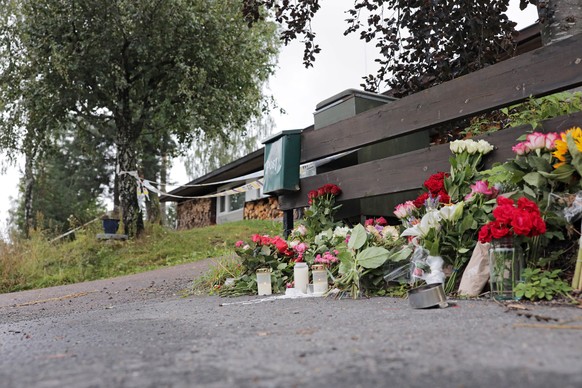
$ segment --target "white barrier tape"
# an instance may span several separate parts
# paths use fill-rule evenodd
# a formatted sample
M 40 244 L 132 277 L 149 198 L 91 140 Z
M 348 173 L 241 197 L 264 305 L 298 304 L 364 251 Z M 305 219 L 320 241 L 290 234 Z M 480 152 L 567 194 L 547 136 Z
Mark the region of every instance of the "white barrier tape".
M 162 191 L 150 183 L 151 181 L 140 178 L 136 171 L 126 171 L 122 173 L 130 175 L 136 179 L 138 187 L 138 192 L 145 194 L 148 190 L 157 194 L 170 197 L 184 199 L 195 199 L 212 198 L 247 192 L 248 191 L 254 189 L 260 189 L 263 185 L 263 178 L 259 179 L 236 188 L 231 189 L 218 193 L 201 196 L 182 196 L 170 194 Z

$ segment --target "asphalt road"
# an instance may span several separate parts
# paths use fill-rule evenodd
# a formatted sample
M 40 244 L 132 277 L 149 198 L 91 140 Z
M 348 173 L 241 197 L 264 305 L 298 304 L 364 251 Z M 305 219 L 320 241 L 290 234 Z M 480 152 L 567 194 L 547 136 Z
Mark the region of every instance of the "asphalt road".
M 454 306 L 443 309 L 413 310 L 404 299 L 382 298 L 343 300 L 316 298 L 256 302 L 260 297 L 224 298 L 200 296 L 182 296 L 190 281 L 208 266 L 203 262 L 120 278 L 21 293 L 0 295 L 0 387 L 385 387 L 582 387 L 582 308 L 563 306 L 521 305 L 528 310 L 508 308 L 487 300 L 457 301 Z

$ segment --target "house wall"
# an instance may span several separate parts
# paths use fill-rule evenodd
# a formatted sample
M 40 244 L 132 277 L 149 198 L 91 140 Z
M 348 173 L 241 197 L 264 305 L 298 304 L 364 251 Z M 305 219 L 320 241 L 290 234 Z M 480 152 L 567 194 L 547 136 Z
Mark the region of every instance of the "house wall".
M 180 230 L 208 226 L 216 224 L 216 210 L 215 199 L 209 198 L 203 198 L 201 199 L 193 199 L 178 203 L 177 208 L 177 229 Z

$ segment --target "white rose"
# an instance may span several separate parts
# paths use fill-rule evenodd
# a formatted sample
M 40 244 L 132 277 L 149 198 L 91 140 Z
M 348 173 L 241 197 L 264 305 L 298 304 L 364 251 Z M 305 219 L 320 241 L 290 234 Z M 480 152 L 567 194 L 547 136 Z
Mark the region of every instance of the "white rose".
M 478 152 L 479 148 L 477 142 L 473 141 L 467 141 L 466 149 L 469 154 L 474 154 Z
M 450 143 L 450 149 L 452 153 L 458 154 L 464 151 L 464 149 L 463 142 L 460 140 L 456 140 Z
M 484 140 L 479 140 L 478 143 L 479 148 L 479 152 L 484 155 L 492 151 L 493 151 L 494 147 L 491 144 Z

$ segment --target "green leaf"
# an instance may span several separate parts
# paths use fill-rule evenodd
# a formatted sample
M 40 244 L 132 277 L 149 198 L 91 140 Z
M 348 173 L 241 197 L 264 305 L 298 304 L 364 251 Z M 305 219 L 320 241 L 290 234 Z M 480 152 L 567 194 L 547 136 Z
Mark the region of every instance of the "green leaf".
M 539 189 L 547 183 L 547 181 L 540 173 L 536 172 L 533 172 L 526 174 L 523 178 L 524 181 L 530 185 L 535 187 Z
M 386 262 L 389 256 L 389 251 L 384 248 L 380 247 L 370 247 L 358 253 L 356 259 L 359 265 L 365 268 L 372 269 L 377 268 Z
M 279 265 L 278 263 L 277 270 L 282 270 L 286 268 L 287 268 L 288 264 L 286 263 L 280 263 Z
M 366 242 L 367 238 L 367 234 L 365 229 L 360 223 L 353 228 L 348 244 L 348 248 L 356 250 L 361 248 Z
M 407 246 L 402 249 L 398 251 L 391 254 L 388 259 L 391 261 L 396 262 L 402 261 L 408 259 L 408 257 L 412 254 L 413 250 Z

